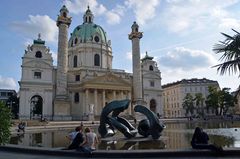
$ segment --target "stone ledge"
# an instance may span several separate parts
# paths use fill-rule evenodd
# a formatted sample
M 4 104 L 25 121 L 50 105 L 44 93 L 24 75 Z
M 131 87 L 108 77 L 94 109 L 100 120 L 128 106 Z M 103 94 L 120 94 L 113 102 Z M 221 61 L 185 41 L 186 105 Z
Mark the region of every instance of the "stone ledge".
M 213 151 L 207 150 L 182 149 L 176 150 L 109 150 L 111 151 L 105 150 L 99 150 L 95 151 L 90 154 L 80 152 L 73 150 L 63 150 L 52 148 L 33 147 L 21 146 L 10 145 L 6 145 L 4 146 L 0 146 L 0 151 L 15 152 L 17 153 L 28 154 L 46 155 L 53 156 L 76 156 L 80 157 L 101 158 L 151 158 L 155 157 L 160 158 L 164 158 L 169 157 L 173 158 L 182 157 L 196 158 L 203 157 L 240 157 L 240 149 L 236 148 L 226 148 L 223 152 L 219 153 Z

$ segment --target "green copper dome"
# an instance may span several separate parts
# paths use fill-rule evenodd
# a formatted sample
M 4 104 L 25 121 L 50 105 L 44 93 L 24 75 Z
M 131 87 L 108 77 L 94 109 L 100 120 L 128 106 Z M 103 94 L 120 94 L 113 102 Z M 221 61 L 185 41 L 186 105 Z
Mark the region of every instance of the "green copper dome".
M 74 29 L 69 41 L 69 45 L 72 46 L 76 45 L 79 43 L 93 42 L 98 43 L 107 43 L 106 33 L 101 26 L 98 25 L 94 23 L 93 22 L 94 17 L 91 11 L 88 6 L 88 8 L 83 17 L 83 24 L 78 26 Z
M 93 23 L 85 23 L 76 27 L 71 35 L 70 39 L 70 43 L 71 41 L 75 41 L 76 37 L 78 40 L 78 42 L 85 43 L 89 41 L 106 43 L 107 41 L 106 34 L 102 27 Z

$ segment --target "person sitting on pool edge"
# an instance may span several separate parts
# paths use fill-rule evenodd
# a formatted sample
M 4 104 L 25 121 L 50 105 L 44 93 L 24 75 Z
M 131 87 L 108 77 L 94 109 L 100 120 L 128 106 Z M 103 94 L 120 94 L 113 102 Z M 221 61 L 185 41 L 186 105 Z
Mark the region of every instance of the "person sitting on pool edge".
M 191 145 L 193 149 L 209 149 L 215 151 L 223 151 L 222 147 L 219 147 L 213 144 L 208 144 L 209 138 L 206 132 L 203 131 L 202 128 L 198 127 L 196 127 L 191 141 Z
M 80 145 L 84 140 L 82 132 L 82 126 L 79 126 L 75 128 L 76 132 L 76 133 L 74 138 L 71 143 L 68 147 L 67 149 L 70 150 L 75 149 L 79 149 Z

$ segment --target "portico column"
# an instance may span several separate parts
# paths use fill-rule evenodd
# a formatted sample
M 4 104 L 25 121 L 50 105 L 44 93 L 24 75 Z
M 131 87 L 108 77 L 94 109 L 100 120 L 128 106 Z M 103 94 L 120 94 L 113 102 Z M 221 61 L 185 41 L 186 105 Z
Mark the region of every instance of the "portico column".
M 123 92 L 123 91 L 120 92 L 121 96 L 121 99 L 124 99 Z
M 85 101 L 85 105 L 86 103 L 85 108 L 85 113 L 87 114 L 89 112 L 88 108 L 89 110 L 89 105 L 88 101 L 89 95 L 89 90 L 87 88 L 85 91 L 85 98 L 86 96 Z
M 116 92 L 117 91 L 113 90 L 113 99 L 116 100 Z
M 94 116 L 97 112 L 97 108 L 98 110 L 97 105 L 97 89 L 95 89 L 94 92 Z
M 102 95 L 102 108 L 104 108 L 105 104 L 105 90 L 103 90 Z

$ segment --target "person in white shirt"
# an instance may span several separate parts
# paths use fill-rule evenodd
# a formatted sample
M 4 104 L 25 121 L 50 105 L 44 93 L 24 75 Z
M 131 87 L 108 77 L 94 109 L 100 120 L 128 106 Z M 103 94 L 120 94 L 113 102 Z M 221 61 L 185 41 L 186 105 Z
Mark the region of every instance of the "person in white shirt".
M 86 128 L 85 129 L 85 137 L 83 143 L 81 145 L 86 149 L 90 151 L 92 151 L 96 150 L 96 146 L 99 141 L 98 142 L 98 138 L 96 134 L 97 133 L 92 132 L 90 128 L 88 127 Z

